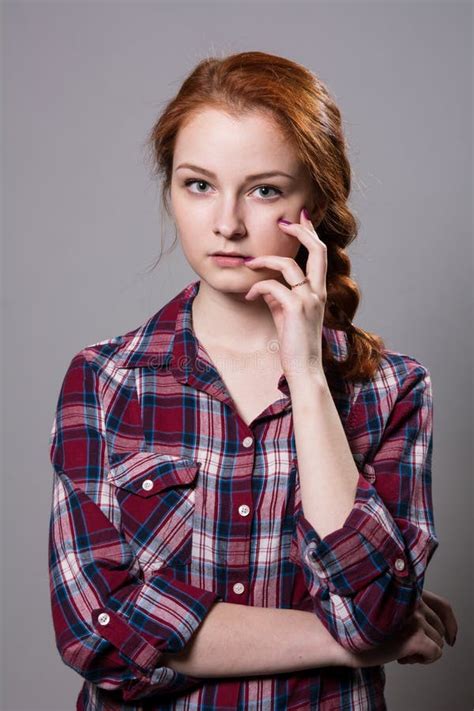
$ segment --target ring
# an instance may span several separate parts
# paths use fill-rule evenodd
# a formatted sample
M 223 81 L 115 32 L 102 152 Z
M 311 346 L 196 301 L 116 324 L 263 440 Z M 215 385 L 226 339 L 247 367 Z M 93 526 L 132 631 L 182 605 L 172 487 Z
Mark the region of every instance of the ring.
M 309 282 L 309 278 L 307 276 L 306 278 L 296 284 L 292 285 L 290 285 L 292 289 L 302 284 Z

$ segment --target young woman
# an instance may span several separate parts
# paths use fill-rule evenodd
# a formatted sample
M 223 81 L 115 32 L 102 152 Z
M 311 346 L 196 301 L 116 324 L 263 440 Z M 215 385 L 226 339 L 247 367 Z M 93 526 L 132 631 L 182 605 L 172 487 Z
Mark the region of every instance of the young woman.
M 352 325 L 360 297 L 346 250 L 358 232 L 349 208 L 350 172 L 339 110 L 320 80 L 296 63 L 257 51 L 201 61 L 154 125 L 149 142 L 155 173 L 162 178 L 164 205 L 175 221 L 184 255 L 198 277 L 137 328 L 82 349 L 71 360 L 62 384 L 50 440 L 54 482 L 49 544 L 52 609 L 58 650 L 63 660 L 85 680 L 77 702 L 77 710 L 278 709 L 384 709 L 385 662 L 431 663 L 441 656 L 444 638 L 452 642 L 457 625 L 448 601 L 422 589 L 426 568 L 438 544 L 433 518 L 431 489 L 432 391 L 429 370 L 415 358 L 385 348 L 380 338 Z

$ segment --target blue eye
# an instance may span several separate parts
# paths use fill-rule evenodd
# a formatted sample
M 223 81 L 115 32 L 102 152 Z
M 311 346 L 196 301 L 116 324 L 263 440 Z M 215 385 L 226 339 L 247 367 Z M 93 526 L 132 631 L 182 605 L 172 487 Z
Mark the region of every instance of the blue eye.
M 272 186 L 266 185 L 264 185 L 257 188 L 256 189 L 256 190 L 269 189 L 274 191 L 278 194 L 276 195 L 281 195 L 282 193 L 282 191 Z
M 187 186 L 193 183 L 205 184 L 207 185 L 208 183 L 206 182 L 208 181 L 192 179 L 194 180 L 189 180 L 185 181 L 185 186 Z
M 186 187 L 192 184 L 196 183 L 201 185 L 210 185 L 207 181 L 199 179 L 189 179 L 184 182 Z M 268 185 L 263 185 L 254 189 L 257 190 L 261 190 L 265 189 L 273 190 L 277 196 L 282 194 L 281 190 L 275 187 Z M 204 192 L 199 190 L 197 191 L 190 191 L 193 192 L 198 192 L 196 193 L 207 194 Z M 275 195 L 270 195 L 270 197 L 275 197 Z

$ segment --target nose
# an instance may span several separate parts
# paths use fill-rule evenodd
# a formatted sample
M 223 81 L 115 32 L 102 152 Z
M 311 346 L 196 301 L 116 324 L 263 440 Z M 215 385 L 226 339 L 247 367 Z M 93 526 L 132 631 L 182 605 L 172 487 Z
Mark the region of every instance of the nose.
M 221 207 L 215 220 L 214 231 L 215 235 L 220 235 L 228 239 L 236 239 L 245 236 L 246 232 L 245 224 L 235 205 L 229 203 L 227 206 Z

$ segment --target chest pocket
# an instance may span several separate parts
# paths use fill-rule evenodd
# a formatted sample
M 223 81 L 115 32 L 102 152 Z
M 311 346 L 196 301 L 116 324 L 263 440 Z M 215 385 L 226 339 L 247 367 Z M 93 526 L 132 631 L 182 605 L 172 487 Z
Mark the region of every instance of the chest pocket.
M 115 489 L 116 498 L 120 509 L 122 530 L 144 568 L 174 563 L 185 564 L 189 562 L 191 557 L 193 521 L 195 506 L 195 492 L 200 463 L 190 458 L 144 451 L 135 451 L 111 455 L 107 477 L 109 482 Z

